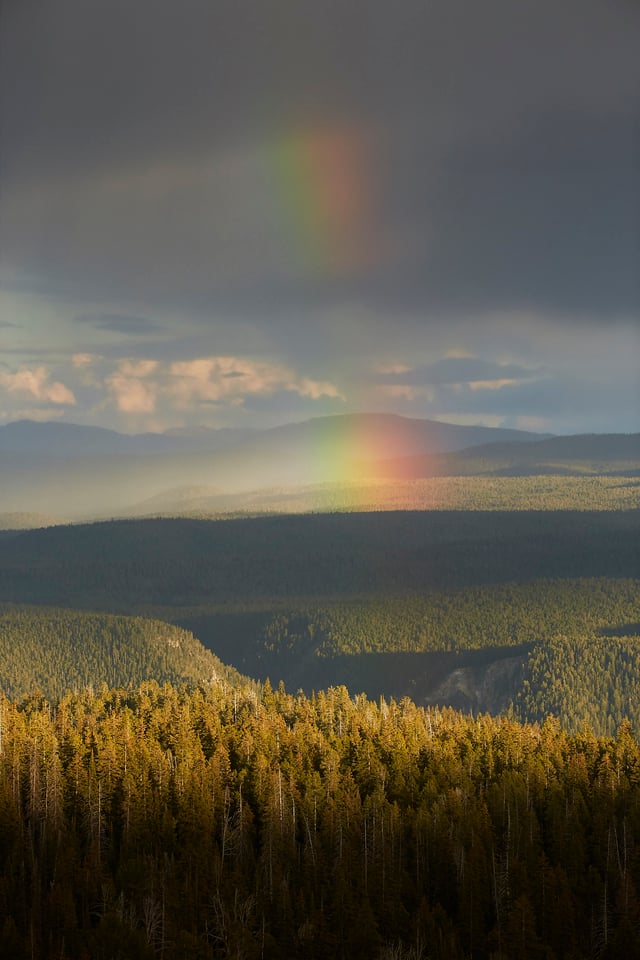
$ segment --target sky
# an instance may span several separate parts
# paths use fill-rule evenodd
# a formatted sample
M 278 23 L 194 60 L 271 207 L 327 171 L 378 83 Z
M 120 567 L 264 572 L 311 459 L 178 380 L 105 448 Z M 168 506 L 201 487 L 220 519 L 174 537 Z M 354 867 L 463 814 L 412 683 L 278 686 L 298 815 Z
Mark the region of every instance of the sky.
M 265 427 L 320 415 L 368 411 L 561 433 L 640 431 L 640 7 L 636 0 L 286 0 L 6 0 L 0 12 L 0 423 L 25 418 L 94 424 L 129 432 L 201 426 Z

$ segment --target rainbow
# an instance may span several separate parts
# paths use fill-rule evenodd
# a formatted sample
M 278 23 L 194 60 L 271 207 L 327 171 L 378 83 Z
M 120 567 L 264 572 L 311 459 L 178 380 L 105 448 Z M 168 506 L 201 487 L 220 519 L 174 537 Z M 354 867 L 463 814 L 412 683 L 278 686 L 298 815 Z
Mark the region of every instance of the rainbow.
M 366 151 L 363 137 L 353 132 L 334 130 L 317 130 L 309 132 L 293 132 L 271 145 L 269 164 L 276 202 L 289 239 L 290 256 L 308 272 L 341 275 L 358 271 L 370 261 L 371 244 L 369 186 L 367 182 Z
M 380 480 L 379 469 L 380 462 L 404 457 L 408 451 L 418 453 L 423 449 L 415 445 L 410 433 L 411 428 L 407 421 L 390 415 L 362 414 L 348 415 L 320 418 L 315 421 L 312 439 L 306 452 L 309 475 L 326 481 L 355 483 Z

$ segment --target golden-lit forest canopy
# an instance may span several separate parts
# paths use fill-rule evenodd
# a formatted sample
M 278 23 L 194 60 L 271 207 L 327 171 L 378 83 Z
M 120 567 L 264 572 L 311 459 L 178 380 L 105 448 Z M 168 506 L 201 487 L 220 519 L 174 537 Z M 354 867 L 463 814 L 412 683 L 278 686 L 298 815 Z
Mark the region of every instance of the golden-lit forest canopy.
M 212 684 L 188 690 L 151 682 L 134 691 L 85 691 L 51 704 L 40 697 L 0 702 L 0 919 L 3 956 L 15 958 L 219 958 L 502 958 L 615 958 L 640 956 L 640 748 L 624 724 L 615 738 L 598 739 L 587 731 L 569 736 L 552 719 L 540 726 L 417 708 L 410 700 L 375 703 L 337 687 L 310 698 L 277 690 Z
M 206 649 L 187 631 L 157 620 L 55 609 L 0 606 L 0 690 L 13 698 L 37 690 L 53 700 L 67 691 L 80 690 L 89 685 L 136 686 L 145 680 L 196 682 L 219 678 L 233 680 L 238 675 Z

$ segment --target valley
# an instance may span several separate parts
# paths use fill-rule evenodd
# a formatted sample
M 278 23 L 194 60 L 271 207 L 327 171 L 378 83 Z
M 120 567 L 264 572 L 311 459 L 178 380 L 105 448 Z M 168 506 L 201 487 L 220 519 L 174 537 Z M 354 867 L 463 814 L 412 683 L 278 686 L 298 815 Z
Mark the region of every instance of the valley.
M 0 603 L 63 608 L 121 616 L 155 618 L 190 632 L 212 655 L 244 675 L 308 693 L 344 684 L 354 694 L 401 699 L 479 712 L 507 712 L 529 722 L 553 713 L 571 730 L 587 718 L 597 732 L 612 733 L 624 718 L 640 721 L 635 692 L 636 651 L 633 635 L 615 636 L 640 620 L 640 510 L 407 511 L 259 517 L 221 520 L 170 519 L 134 520 L 6 533 L 0 540 Z M 555 658 L 545 669 L 555 678 L 564 657 L 578 657 L 585 667 L 578 679 L 582 714 L 552 682 L 541 688 L 544 656 Z M 120 674 L 97 672 L 94 682 L 131 683 L 142 677 L 123 665 Z M 589 649 L 608 693 L 604 695 L 587 668 L 588 658 L 574 653 L 577 644 Z M 619 671 L 610 651 L 613 644 L 628 667 Z
M 56 482 L 62 490 L 78 460 L 58 457 L 50 499 L 41 492 L 37 513 L 6 512 L 0 533 L 0 912 L 2 942 L 17 960 L 90 957 L 153 960 L 263 960 L 370 957 L 377 960 L 614 959 L 640 954 L 637 926 L 640 688 L 640 499 L 634 438 L 589 438 L 537 439 L 377 461 L 364 479 L 326 479 L 228 492 L 204 483 L 160 489 L 113 519 L 56 518 Z M 119 453 L 99 482 L 108 486 L 130 462 Z M 80 472 L 83 483 L 107 462 L 93 451 Z M 141 478 L 163 462 L 136 451 Z M 78 505 L 95 504 L 98 489 L 86 489 Z M 603 456 L 616 450 L 620 457 L 603 470 Z

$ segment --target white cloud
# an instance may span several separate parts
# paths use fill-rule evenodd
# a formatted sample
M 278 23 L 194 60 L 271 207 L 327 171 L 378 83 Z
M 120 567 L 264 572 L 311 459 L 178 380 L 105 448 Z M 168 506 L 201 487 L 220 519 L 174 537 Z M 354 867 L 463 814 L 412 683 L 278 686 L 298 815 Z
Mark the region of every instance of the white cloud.
M 318 399 L 325 397 L 340 399 L 344 399 L 335 385 L 328 381 L 319 381 L 307 378 L 303 378 L 299 383 L 291 389 L 303 396 L 313 399 Z
M 116 373 L 106 379 L 105 383 L 115 402 L 117 409 L 122 413 L 148 414 L 156 412 L 157 386 L 153 383 L 146 382 L 139 378 L 126 376 Z
M 531 381 L 520 379 L 505 379 L 485 380 L 475 380 L 469 381 L 468 386 L 472 391 L 485 390 L 499 390 L 506 386 L 512 386 L 524 382 L 529 382 Z
M 397 375 L 409 373 L 413 370 L 413 367 L 404 363 L 389 362 L 385 362 L 378 365 L 375 369 L 376 373 L 384 375 Z
M 299 376 L 287 366 L 231 356 L 213 356 L 186 361 L 170 363 L 166 391 L 180 407 L 186 407 L 199 403 L 233 402 L 252 395 L 268 396 L 281 391 L 290 392 L 314 399 L 325 397 L 339 398 L 341 394 L 333 383 Z
M 41 366 L 34 368 L 22 368 L 13 373 L 0 372 L 0 387 L 8 393 L 32 397 L 39 401 L 62 405 L 76 405 L 76 399 L 74 393 L 60 381 L 51 381 L 49 372 L 45 366 Z
M 95 355 L 88 353 L 77 353 L 72 355 L 72 364 L 74 368 L 79 369 L 87 368 L 95 362 L 97 358 Z
M 120 360 L 111 372 L 106 371 L 100 387 L 107 390 L 110 400 L 109 404 L 125 415 L 142 415 L 173 416 L 179 411 L 183 417 L 204 407 L 216 406 L 229 408 L 242 406 L 248 397 L 267 397 L 284 392 L 291 392 L 313 400 L 324 398 L 342 398 L 333 382 L 300 376 L 287 365 L 260 361 L 238 356 L 205 356 L 183 361 L 162 361 L 146 359 L 125 358 Z
M 376 394 L 392 400 L 404 400 L 410 402 L 421 399 L 431 402 L 435 396 L 435 392 L 432 388 L 425 386 L 419 386 L 407 384 L 383 384 L 376 387 Z
M 161 390 L 161 384 L 155 380 L 149 378 L 160 369 L 158 360 L 125 358 L 120 360 L 115 371 L 104 380 L 105 384 L 115 403 L 116 408 L 122 413 L 133 414 L 155 414 L 158 396 Z
M 455 349 L 450 349 L 445 352 L 445 357 L 448 359 L 473 359 L 474 355 L 466 349 L 458 348 L 453 348 Z

